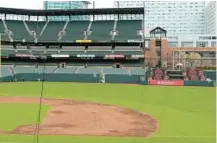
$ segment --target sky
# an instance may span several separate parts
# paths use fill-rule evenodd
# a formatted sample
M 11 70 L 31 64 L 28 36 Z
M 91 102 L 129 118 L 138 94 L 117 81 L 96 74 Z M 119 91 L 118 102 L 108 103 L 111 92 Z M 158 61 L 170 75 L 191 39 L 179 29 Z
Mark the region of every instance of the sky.
M 0 0 L 0 7 L 17 8 L 34 9 L 43 9 L 43 1 L 45 0 Z M 113 7 L 113 1 L 111 0 L 99 0 L 95 1 L 95 7 L 98 8 L 109 8 Z M 53 1 L 62 1 L 60 0 L 50 0 Z M 90 2 L 92 3 L 91 0 Z

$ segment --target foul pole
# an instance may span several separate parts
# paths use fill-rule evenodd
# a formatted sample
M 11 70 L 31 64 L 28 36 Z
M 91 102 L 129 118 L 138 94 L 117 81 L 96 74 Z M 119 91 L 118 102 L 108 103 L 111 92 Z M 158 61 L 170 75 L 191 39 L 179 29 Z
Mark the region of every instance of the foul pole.
M 143 50 L 144 58 L 143 65 L 144 63 L 143 68 L 145 67 L 145 61 L 146 63 L 145 59 L 146 61 L 145 57 L 146 48 L 145 50 L 146 47 L 144 46 L 146 46 L 145 35 L 146 37 L 145 32 L 145 21 L 146 23 L 145 19 L 146 21 L 145 16 L 146 12 L 145 1 L 143 1 L 143 5 L 144 11 L 142 21 L 143 21 L 142 26 L 142 40 L 143 44 L 142 42 Z
M 2 48 L 1 44 L 2 46 L 1 41 L 2 41 L 1 37 L 2 39 L 2 34 L 0 32 L 0 79 L 1 77 L 2 73 L 1 75 L 2 68 L 1 64 L 2 66 L 2 59 L 1 61 L 2 56 L 1 52 Z

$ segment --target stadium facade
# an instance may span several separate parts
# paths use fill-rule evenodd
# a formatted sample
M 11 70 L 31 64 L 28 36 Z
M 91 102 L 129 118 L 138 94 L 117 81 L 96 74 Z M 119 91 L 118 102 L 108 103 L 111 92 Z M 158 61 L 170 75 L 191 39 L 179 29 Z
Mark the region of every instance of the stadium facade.
M 88 62 L 93 63 L 97 62 L 110 64 L 114 63 L 129 64 L 132 66 L 146 64 L 151 63 L 153 67 L 157 66 L 159 61 L 163 61 L 165 66 L 172 67 L 177 61 L 177 55 L 180 55 L 180 51 L 185 54 L 191 52 L 200 54 L 200 59 L 197 63 L 200 65 L 209 65 L 214 64 L 216 53 L 216 35 L 194 37 L 185 35 L 185 37 L 177 36 L 168 36 L 167 31 L 160 27 L 157 27 L 149 31 L 149 37 L 144 37 L 143 31 L 144 21 L 142 20 L 122 20 L 120 17 L 124 15 L 129 15 L 129 17 L 136 15 L 144 15 L 144 8 L 123 8 L 101 9 L 85 9 L 63 10 L 38 10 L 18 9 L 0 8 L 0 14 L 3 18 L 0 22 L 0 29 L 1 33 L 4 33 L 2 37 L 2 51 L 3 61 L 10 61 L 27 59 L 35 62 L 44 57 L 50 61 L 58 62 L 66 59 L 69 62 L 77 62 L 84 63 Z M 76 21 L 78 20 L 64 21 L 31 21 L 31 17 L 33 16 L 39 19 L 39 17 L 43 17 L 47 18 L 54 15 L 57 16 L 78 16 L 82 15 L 87 16 L 106 15 L 112 19 L 105 20 L 86 20 Z M 27 20 L 7 20 L 8 15 L 16 15 L 27 16 Z M 115 20 L 113 18 L 114 15 L 121 19 Z M 176 61 L 172 60 L 176 56 Z
M 47 10 L 64 9 L 68 10 L 73 9 L 87 9 L 89 4 L 91 3 L 87 1 L 44 1 L 44 9 Z M 55 21 L 64 21 L 69 20 L 69 17 L 65 16 L 53 16 L 48 18 L 50 19 L 48 20 Z M 81 16 L 77 17 L 79 16 L 73 16 L 75 17 L 71 17 L 71 19 L 79 19 L 77 20 L 85 19 L 86 21 L 87 17 Z
M 123 8 L 126 7 L 145 7 L 145 19 L 146 35 L 148 35 L 150 30 L 158 26 L 163 28 L 168 31 L 168 35 L 174 36 L 185 35 L 192 35 L 215 34 L 216 21 L 215 17 L 216 13 L 216 2 L 210 2 L 206 7 L 206 2 L 204 1 L 149 1 L 115 1 L 114 4 L 115 7 Z M 124 19 L 127 19 L 126 15 L 125 17 L 121 17 Z M 207 10 L 207 12 L 205 12 L 205 7 Z M 135 17 L 136 20 L 139 17 Z
M 216 14 L 217 3 L 216 1 L 212 1 L 207 4 L 209 5 L 207 5 L 205 10 L 206 14 L 206 33 L 209 34 L 216 34 L 216 17 L 217 19 Z
M 212 35 L 193 35 L 195 36 L 189 35 L 173 36 L 168 36 L 167 38 L 169 42 L 168 45 L 170 47 L 175 47 L 173 48 L 182 47 L 216 47 L 216 37 L 213 33 Z

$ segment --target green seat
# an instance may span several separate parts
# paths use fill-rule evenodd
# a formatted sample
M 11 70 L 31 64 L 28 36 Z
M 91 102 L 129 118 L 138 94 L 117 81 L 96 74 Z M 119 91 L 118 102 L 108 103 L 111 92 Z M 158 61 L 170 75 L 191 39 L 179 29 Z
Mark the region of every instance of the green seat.
M 68 51 L 69 50 L 65 51 L 60 51 L 60 54 L 69 55 L 74 55 L 81 54 L 85 54 L 84 51 L 70 51 L 72 50 Z
M 79 68 L 77 72 L 77 73 L 82 74 L 99 74 L 101 69 L 99 68 Z
M 39 36 L 41 31 L 42 31 L 43 28 L 46 23 L 46 22 L 41 21 L 37 22 L 33 21 L 26 21 L 26 25 L 27 24 L 30 31 L 34 31 L 36 33 L 37 37 Z
M 4 33 L 5 31 L 5 30 L 2 20 L 0 20 L 0 33 Z
M 48 51 L 44 54 L 50 54 L 48 55 L 55 54 L 59 54 L 58 51 L 59 50 L 51 50 L 53 51 Z
M 142 68 L 138 69 L 140 68 L 134 68 L 130 70 L 132 76 L 133 75 L 144 75 L 145 73 L 144 69 L 140 69 Z
M 36 73 L 43 73 L 45 71 L 45 73 L 51 73 L 58 67 L 52 66 L 45 66 L 45 68 L 44 70 L 44 66 L 39 66 L 39 67 L 35 69 Z
M 15 73 L 35 73 L 35 67 L 28 67 L 20 66 L 16 66 L 18 67 L 13 67 L 14 74 Z
M 0 70 L 1 70 L 1 76 L 3 77 L 7 76 L 11 76 L 12 74 L 8 67 L 6 67 L 2 66 Z
M 23 22 L 23 21 L 10 20 L 6 20 L 8 21 L 5 21 L 8 27 L 8 29 L 12 31 L 13 32 L 13 36 L 12 36 L 14 41 L 21 41 L 25 39 L 25 41 L 33 41 L 34 39 L 34 37 L 30 35 L 25 27 L 24 23 Z
M 121 68 L 103 68 L 103 72 L 106 74 L 128 74 L 126 70 Z
M 66 30 L 66 34 L 63 38 L 62 41 L 70 41 L 83 40 L 84 38 L 84 31 L 87 30 L 88 26 L 90 22 L 88 21 L 70 21 L 67 26 Z
M 17 54 L 30 54 L 29 50 L 27 49 L 21 49 L 23 50 L 19 49 L 18 49 L 16 53 Z
M 77 68 L 71 67 L 69 68 L 59 68 L 54 72 L 57 73 L 66 73 L 71 74 L 75 72 Z
M 13 49 L 2 49 L 2 56 L 7 56 L 14 55 L 15 54 L 15 50 Z
M 57 41 L 58 39 L 58 35 L 59 33 L 63 28 L 66 22 L 62 21 L 51 21 L 53 22 L 49 22 L 42 35 L 39 37 L 39 41 Z
M 32 50 L 32 54 L 35 55 L 43 55 L 44 54 L 44 50 Z
M 141 40 L 141 36 L 137 35 L 137 31 L 142 29 L 142 21 L 140 20 L 121 20 L 117 22 L 117 25 L 116 30 L 118 31 L 118 35 L 115 36 L 115 40 L 118 41 L 134 40 Z
M 4 41 L 9 41 L 9 39 L 6 33 L 5 32 L 5 30 L 2 20 L 0 20 L 0 33 L 5 33 L 5 34 L 1 34 L 1 40 Z
M 111 51 L 88 51 L 87 54 L 97 55 L 102 56 L 106 55 L 107 54 L 111 54 Z
M 88 36 L 88 39 L 95 41 L 104 40 L 110 41 L 111 40 L 111 36 L 110 33 L 112 30 L 114 25 L 114 21 L 95 21 L 92 23 L 91 30 L 92 28 L 92 32 L 90 36 Z

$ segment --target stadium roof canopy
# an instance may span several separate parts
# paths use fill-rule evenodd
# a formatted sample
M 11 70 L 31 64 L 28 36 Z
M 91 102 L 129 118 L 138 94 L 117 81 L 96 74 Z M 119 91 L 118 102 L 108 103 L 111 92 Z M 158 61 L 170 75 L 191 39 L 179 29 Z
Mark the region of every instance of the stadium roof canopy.
M 115 14 L 144 14 L 144 8 L 112 8 L 104 9 L 106 8 L 100 9 L 83 9 L 63 10 L 37 10 L 25 9 L 7 8 L 0 7 L 0 13 L 3 14 L 10 14 L 21 15 L 38 16 L 51 16 L 76 15 L 98 15 Z

